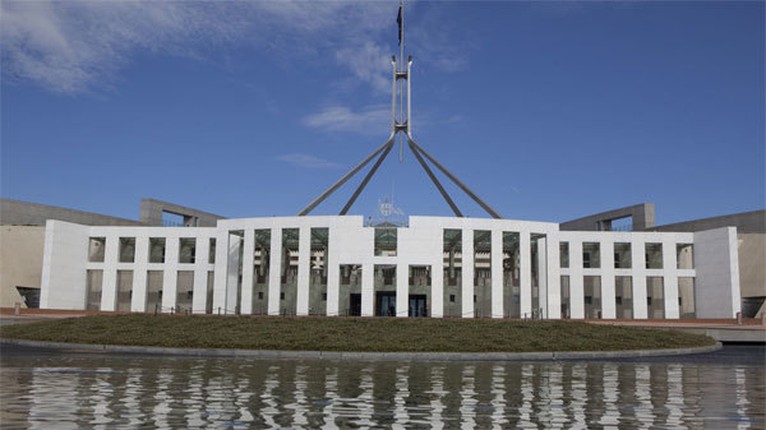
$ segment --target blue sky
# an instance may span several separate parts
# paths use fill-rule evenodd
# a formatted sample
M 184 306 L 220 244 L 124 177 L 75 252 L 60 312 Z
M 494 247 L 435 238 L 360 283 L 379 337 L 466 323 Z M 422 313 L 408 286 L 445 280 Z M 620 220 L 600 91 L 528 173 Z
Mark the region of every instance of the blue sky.
M 231 217 L 292 216 L 346 171 L 384 142 L 390 131 L 390 56 L 398 52 L 395 20 L 398 2 L 87 2 L 1 1 L 2 62 L 0 195 L 6 197 L 137 219 L 140 197 L 161 199 Z M 406 5 L 407 49 L 413 57 L 413 131 L 416 140 L 506 218 L 561 221 L 640 202 L 655 202 L 659 224 L 764 208 L 764 1 L 742 2 L 444 2 L 414 1 Z M 380 198 L 393 194 L 395 202 L 407 215 L 452 215 L 410 152 L 400 161 L 396 148 L 350 213 L 372 215 Z M 312 213 L 337 214 L 361 178 L 361 174 Z M 467 216 L 488 216 L 452 185 L 448 187 Z

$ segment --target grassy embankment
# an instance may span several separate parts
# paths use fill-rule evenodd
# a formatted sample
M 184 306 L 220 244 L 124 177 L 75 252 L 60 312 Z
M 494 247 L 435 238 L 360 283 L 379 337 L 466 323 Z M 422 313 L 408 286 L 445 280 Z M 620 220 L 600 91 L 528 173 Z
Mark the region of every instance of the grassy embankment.
M 284 350 L 363 351 L 521 352 L 566 351 L 597 351 L 694 347 L 713 344 L 713 340 L 707 337 L 670 331 L 568 322 L 540 321 L 528 322 L 478 319 L 470 320 L 437 319 L 290 317 L 230 317 L 130 314 L 126 315 L 102 315 L 19 324 L 0 328 L 0 337 L 61 342 L 177 347 Z

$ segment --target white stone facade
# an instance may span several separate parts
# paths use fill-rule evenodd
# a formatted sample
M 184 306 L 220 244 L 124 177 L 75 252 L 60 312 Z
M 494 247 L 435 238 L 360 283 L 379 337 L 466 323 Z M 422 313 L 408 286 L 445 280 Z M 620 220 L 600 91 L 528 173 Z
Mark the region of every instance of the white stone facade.
M 307 216 L 218 220 L 217 227 L 139 227 L 87 226 L 52 220 L 47 222 L 40 307 L 52 309 L 96 309 L 105 311 L 218 313 L 223 314 L 354 315 L 369 316 L 380 315 L 446 317 L 543 318 L 733 318 L 740 309 L 736 229 L 731 227 L 696 233 L 561 231 L 556 223 L 487 219 L 429 217 L 409 217 L 409 227 L 366 227 L 362 216 Z

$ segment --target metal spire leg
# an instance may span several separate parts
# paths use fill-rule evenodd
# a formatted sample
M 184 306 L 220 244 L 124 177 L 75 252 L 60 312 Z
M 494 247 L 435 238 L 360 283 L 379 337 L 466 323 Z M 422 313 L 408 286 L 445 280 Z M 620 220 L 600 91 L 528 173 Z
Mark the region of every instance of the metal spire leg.
M 356 166 L 327 189 L 318 197 L 310 203 L 298 213 L 298 216 L 304 216 L 311 212 L 314 208 L 322 202 L 366 165 L 377 155 L 384 150 L 387 146 L 393 142 L 395 134 L 393 132 L 388 140 L 371 154 Z
M 359 195 L 364 189 L 381 164 L 390 152 L 394 145 L 394 140 L 392 139 L 384 151 L 370 170 L 341 211 L 339 215 L 346 215 L 352 206 Z
M 457 217 L 463 217 L 463 215 L 457 206 L 446 191 L 441 184 L 420 154 L 415 146 L 413 146 L 413 142 L 408 137 L 408 145 L 418 161 L 426 172 L 429 177 L 437 188 L 443 197 Z
M 408 137 L 408 142 L 412 145 L 430 161 L 441 171 L 447 176 L 478 204 L 489 214 L 494 218 L 498 219 L 502 219 L 502 216 L 494 210 L 482 200 L 457 178 L 429 154 L 418 145 L 415 141 Z

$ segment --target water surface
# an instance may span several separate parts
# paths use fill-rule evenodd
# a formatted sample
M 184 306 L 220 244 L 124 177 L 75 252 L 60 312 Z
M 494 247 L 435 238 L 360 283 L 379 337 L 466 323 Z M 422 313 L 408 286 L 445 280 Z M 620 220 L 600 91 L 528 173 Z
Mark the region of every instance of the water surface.
M 764 347 L 735 347 L 705 355 L 637 360 L 557 362 L 470 362 L 460 363 L 316 361 L 102 355 L 4 347 L 0 361 L 1 424 L 3 428 L 319 428 L 421 428 L 452 429 L 519 428 L 642 429 L 765 428 L 766 382 L 764 376 Z

